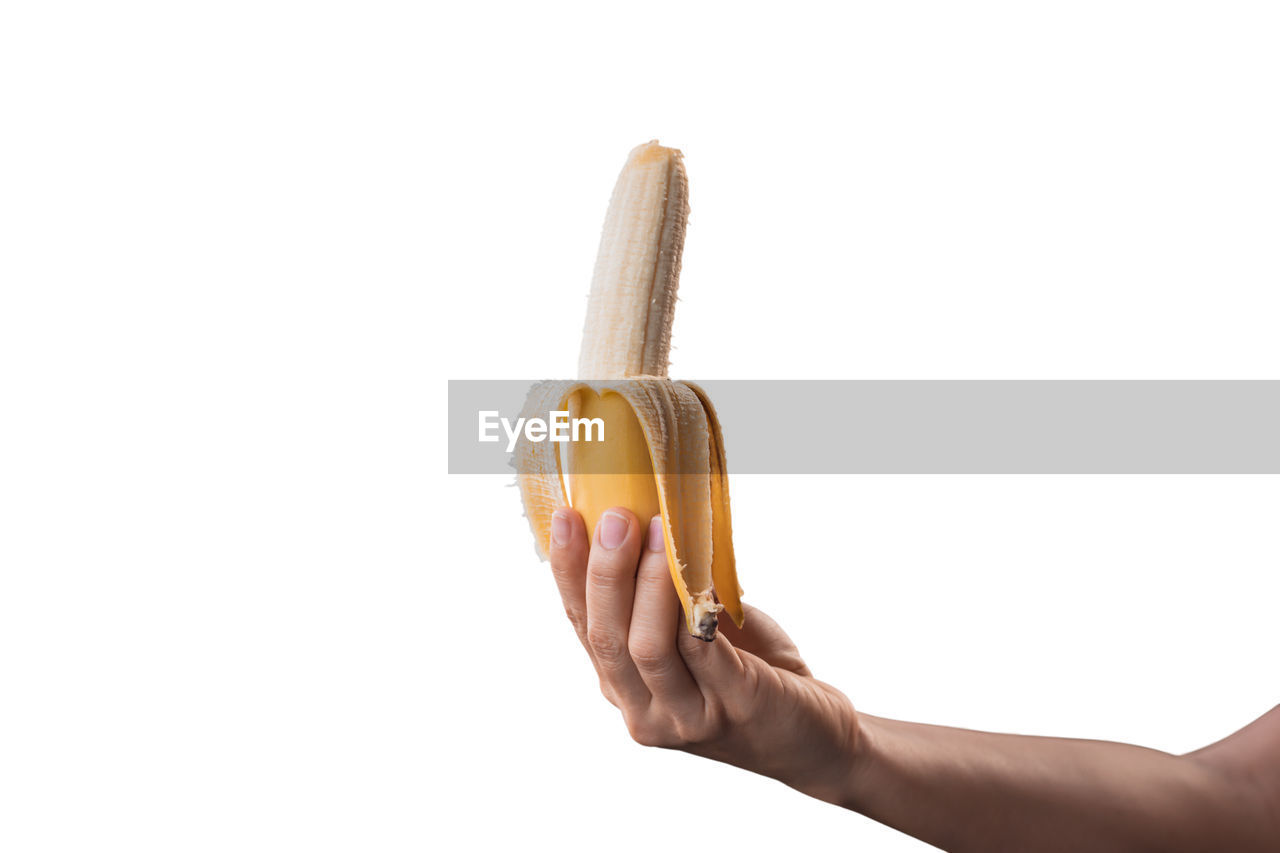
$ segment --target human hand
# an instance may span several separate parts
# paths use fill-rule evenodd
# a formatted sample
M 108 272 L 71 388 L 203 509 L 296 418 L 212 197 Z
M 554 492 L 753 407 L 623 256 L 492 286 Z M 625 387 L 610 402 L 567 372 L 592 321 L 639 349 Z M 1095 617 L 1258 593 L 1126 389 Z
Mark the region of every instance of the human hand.
M 641 744 L 682 750 L 769 776 L 817 798 L 838 804 L 846 797 L 860 742 L 858 719 L 850 701 L 838 690 L 814 678 L 791 641 L 774 620 L 749 605 L 743 630 L 723 619 L 712 643 L 689 636 L 668 568 L 659 518 L 644 528 L 630 511 L 616 507 L 603 514 L 590 545 L 581 515 L 570 509 L 558 509 L 553 517 L 551 564 L 567 614 L 596 669 L 604 696 L 621 711 L 632 738 Z

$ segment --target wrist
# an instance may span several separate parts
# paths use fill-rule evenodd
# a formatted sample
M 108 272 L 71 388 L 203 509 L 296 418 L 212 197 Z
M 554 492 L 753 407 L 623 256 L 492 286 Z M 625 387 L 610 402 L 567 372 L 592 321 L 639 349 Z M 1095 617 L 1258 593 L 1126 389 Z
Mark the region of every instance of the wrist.
M 795 781 L 782 780 L 812 797 L 845 808 L 855 809 L 852 804 L 866 787 L 864 776 L 870 748 L 863 723 L 864 717 L 857 712 L 848 698 L 828 685 L 815 682 L 834 702 L 828 702 L 824 723 L 826 748 L 815 750 L 813 756 L 799 772 L 794 774 Z
M 843 761 L 844 770 L 838 797 L 833 803 L 849 810 L 862 812 L 874 787 L 873 777 L 883 733 L 879 719 L 865 714 L 859 714 L 855 710 L 852 714 L 853 720 L 849 747 Z

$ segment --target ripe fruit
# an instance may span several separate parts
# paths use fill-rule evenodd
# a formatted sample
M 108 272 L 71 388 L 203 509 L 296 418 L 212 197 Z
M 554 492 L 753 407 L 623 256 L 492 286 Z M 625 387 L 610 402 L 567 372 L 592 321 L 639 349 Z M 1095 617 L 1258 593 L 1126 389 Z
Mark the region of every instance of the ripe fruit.
M 569 503 L 582 514 L 590 535 L 602 513 L 612 506 L 627 506 L 643 521 L 661 514 L 668 561 L 690 634 L 709 641 L 714 638 L 719 610 L 725 610 L 739 627 L 744 623 L 732 544 L 727 476 L 720 425 L 705 393 L 695 385 L 667 379 L 670 337 L 688 209 L 686 176 L 680 152 L 651 142 L 633 149 L 618 179 L 607 214 L 593 278 L 579 364 L 580 382 L 542 382 L 530 392 L 522 417 L 547 417 L 548 411 L 568 409 L 574 417 L 603 419 L 604 441 L 573 441 L 562 460 L 558 443 L 519 441 L 514 452 L 518 483 L 540 556 L 548 554 L 552 512 Z

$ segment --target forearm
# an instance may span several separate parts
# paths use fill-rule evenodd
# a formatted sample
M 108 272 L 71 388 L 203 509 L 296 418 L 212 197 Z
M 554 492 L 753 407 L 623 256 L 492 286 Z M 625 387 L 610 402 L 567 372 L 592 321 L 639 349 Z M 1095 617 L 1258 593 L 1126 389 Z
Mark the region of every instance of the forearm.
M 950 851 L 996 851 L 1277 850 L 1274 806 L 1249 778 L 1235 776 L 1208 762 L 1118 743 L 1005 735 L 894 721 L 861 715 L 858 753 L 851 766 L 847 807 Z
M 617 507 L 605 514 L 622 525 L 606 548 L 602 522 L 592 547 L 579 514 L 557 509 L 551 540 L 551 561 L 567 614 L 595 667 L 606 696 L 620 709 L 632 737 L 642 744 L 681 749 L 768 775 L 820 799 L 846 806 L 918 838 L 952 851 L 1234 851 L 1280 851 L 1280 707 L 1225 740 L 1185 757 L 1115 743 L 1011 736 L 899 722 L 858 714 L 843 692 L 814 679 L 790 640 L 772 619 L 751 608 L 743 628 L 723 623 L 712 643 L 692 638 L 684 628 L 680 604 L 672 589 L 660 518 L 651 519 L 646 537 L 632 512 Z

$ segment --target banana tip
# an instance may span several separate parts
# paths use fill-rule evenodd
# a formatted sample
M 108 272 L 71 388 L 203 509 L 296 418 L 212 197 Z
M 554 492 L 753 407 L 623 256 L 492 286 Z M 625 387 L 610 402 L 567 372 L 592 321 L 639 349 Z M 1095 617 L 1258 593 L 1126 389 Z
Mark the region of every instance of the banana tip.
M 682 158 L 682 152 L 677 149 L 661 146 L 657 139 L 653 139 L 648 142 L 638 146 L 631 152 L 631 162 L 636 165 L 642 165 L 672 159 L 678 159 Z

